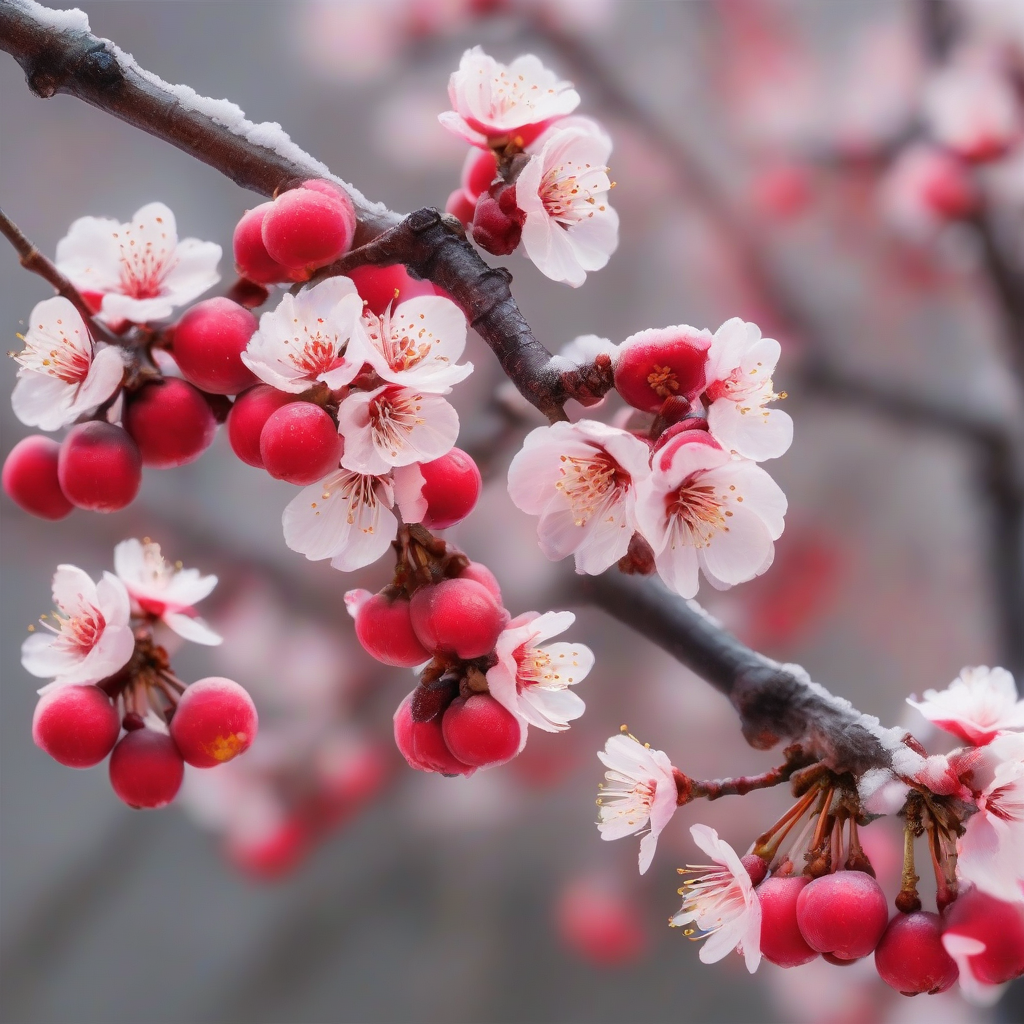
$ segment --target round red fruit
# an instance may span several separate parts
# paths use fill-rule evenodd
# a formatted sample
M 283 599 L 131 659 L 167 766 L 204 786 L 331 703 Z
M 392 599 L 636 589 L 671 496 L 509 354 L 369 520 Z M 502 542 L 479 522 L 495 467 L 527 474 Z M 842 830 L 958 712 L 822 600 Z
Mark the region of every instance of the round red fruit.
M 173 468 L 193 462 L 210 446 L 216 434 L 216 418 L 210 405 L 202 393 L 186 381 L 176 378 L 168 378 L 146 384 L 131 396 L 125 406 L 124 427 L 138 445 L 144 465 L 156 468 Z
M 799 966 L 817 958 L 819 953 L 808 945 L 800 931 L 797 920 L 797 902 L 800 894 L 811 879 L 802 876 L 769 877 L 756 890 L 761 908 L 762 917 L 760 946 L 762 954 L 770 962 L 782 967 Z
M 626 402 L 641 410 L 657 412 L 668 398 L 682 398 L 692 401 L 704 389 L 707 352 L 711 342 L 710 334 L 686 327 L 644 330 L 625 342 L 615 365 L 614 378 L 615 387 Z
M 120 731 L 120 720 L 116 709 L 106 693 L 94 685 L 73 685 L 51 691 L 41 697 L 33 714 L 32 733 L 35 744 L 61 764 L 73 768 L 88 768 L 100 763 L 112 750 Z
M 331 263 L 350 247 L 354 231 L 354 220 L 338 199 L 318 191 L 300 187 L 279 195 L 264 216 L 262 226 L 263 242 L 270 257 L 291 270 L 311 270 Z
M 334 422 L 328 413 L 316 404 L 298 401 L 282 406 L 268 417 L 261 433 L 260 452 L 264 467 L 273 477 L 298 485 L 308 485 L 316 482 L 338 467 L 343 448 L 343 441 Z
M 491 149 L 481 149 L 474 147 L 468 152 L 462 168 L 461 184 L 464 191 L 474 200 L 482 194 L 488 191 L 497 176 L 497 158 Z
M 466 698 L 458 697 L 449 706 L 442 717 L 442 733 L 448 749 L 462 762 L 479 767 L 503 764 L 519 752 L 521 737 L 521 727 L 515 717 L 488 693 L 478 693 Z
M 233 247 L 236 270 L 242 277 L 260 284 L 269 284 L 290 280 L 292 276 L 291 271 L 277 262 L 267 251 L 262 235 L 263 219 L 274 203 L 268 202 L 247 211 L 239 221 L 235 229 L 233 239 Z
M 464 227 L 468 227 L 472 222 L 475 210 L 475 200 L 468 195 L 464 189 L 458 188 L 451 192 L 445 204 L 445 211 L 458 219 Z
M 239 395 L 232 406 L 227 419 L 228 439 L 233 451 L 240 460 L 256 468 L 264 468 L 260 447 L 261 434 L 268 419 L 273 413 L 284 406 L 294 402 L 294 396 L 277 390 L 267 384 L 258 384 Z
M 908 914 L 897 914 L 890 922 L 875 951 L 875 964 L 880 977 L 891 987 L 905 995 L 943 992 L 950 988 L 958 978 L 957 965 L 942 945 L 942 922 L 937 914 L 920 911 Z
M 976 979 L 984 984 L 997 985 L 1005 983 L 1024 974 L 1024 905 L 1007 903 L 973 888 L 960 894 L 944 913 L 944 936 L 947 942 L 957 937 L 975 940 L 985 947 L 983 952 L 966 954 L 969 968 Z
M 459 578 L 473 580 L 486 588 L 500 604 L 502 600 L 500 586 L 495 576 L 487 566 L 479 562 L 471 562 L 459 573 Z
M 482 486 L 481 474 L 474 460 L 466 452 L 454 447 L 445 456 L 419 466 L 424 479 L 422 494 L 427 503 L 427 510 L 421 523 L 429 529 L 442 530 L 454 525 L 467 517 L 473 510 L 479 498 Z
M 355 631 L 359 642 L 370 655 L 384 664 L 396 667 L 414 667 L 430 660 L 430 655 L 417 638 L 412 626 L 409 600 L 403 597 L 391 598 L 382 593 L 368 596 L 358 604 L 355 617 Z
M 61 490 L 58 478 L 58 460 L 61 446 L 56 440 L 42 435 L 33 435 L 20 440 L 11 451 L 4 462 L 2 473 L 2 486 L 7 495 L 22 509 L 38 517 L 51 520 L 60 520 L 67 516 L 74 507 Z
M 809 946 L 821 953 L 830 953 L 842 960 L 854 960 L 867 955 L 874 950 L 888 923 L 888 910 L 884 893 L 875 879 L 863 871 L 842 871 L 812 880 L 798 895 L 796 912 L 800 931 Z
M 410 298 L 423 295 L 436 295 L 435 291 L 429 281 L 420 281 L 413 279 L 404 266 L 398 264 L 381 267 L 373 266 L 367 264 L 350 270 L 349 275 L 355 284 L 358 292 L 371 312 L 379 316 L 393 303 L 397 304 Z
M 256 377 L 240 358 L 259 323 L 249 310 L 225 297 L 216 297 L 199 303 L 188 310 L 174 328 L 173 355 L 186 380 L 206 392 L 217 395 L 235 395 L 258 382 Z
M 416 722 L 412 716 L 413 691 L 400 704 L 394 715 L 394 734 L 397 747 L 412 768 L 428 772 L 436 772 L 448 776 L 473 774 L 477 769 L 460 761 L 450 752 L 444 740 L 440 714 L 427 722 Z
M 119 510 L 130 504 L 138 492 L 142 477 L 142 459 L 138 446 L 124 429 L 103 421 L 91 421 L 73 426 L 62 442 L 58 463 L 58 478 L 61 490 L 75 506 L 96 511 L 109 512 Z
M 153 809 L 165 806 L 173 800 L 181 786 L 184 773 L 184 761 L 171 737 L 148 727 L 127 732 L 113 749 L 109 765 L 110 781 L 116 795 L 129 806 L 139 809 Z
M 460 578 L 445 580 L 438 584 L 420 588 L 411 598 L 411 615 L 413 628 L 422 645 L 431 652 L 452 653 L 463 659 L 471 659 L 488 654 L 493 650 L 498 637 L 508 620 L 508 614 L 486 587 L 471 579 Z
M 209 768 L 228 761 L 246 751 L 255 739 L 258 727 L 258 718 L 255 706 L 247 691 L 235 681 L 220 677 L 207 677 L 189 686 L 181 697 L 170 723 L 170 733 L 181 755 L 188 764 L 198 768 Z

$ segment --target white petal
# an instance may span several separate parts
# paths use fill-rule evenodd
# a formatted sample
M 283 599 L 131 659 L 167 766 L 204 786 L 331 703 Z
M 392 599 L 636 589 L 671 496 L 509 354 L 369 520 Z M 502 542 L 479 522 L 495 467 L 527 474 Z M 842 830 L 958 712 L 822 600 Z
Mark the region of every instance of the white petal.
M 210 627 L 204 620 L 179 612 L 165 612 L 162 618 L 166 625 L 178 635 L 192 642 L 210 646 L 222 644 L 223 638 Z

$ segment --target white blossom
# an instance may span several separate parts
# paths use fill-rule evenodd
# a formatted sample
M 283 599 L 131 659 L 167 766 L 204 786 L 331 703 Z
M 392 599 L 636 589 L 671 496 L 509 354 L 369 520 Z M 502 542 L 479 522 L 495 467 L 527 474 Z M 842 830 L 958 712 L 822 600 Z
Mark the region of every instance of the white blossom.
M 714 866 L 688 866 L 689 871 L 699 873 L 680 889 L 683 900 L 682 908 L 669 922 L 674 927 L 690 925 L 706 940 L 699 953 L 702 963 L 714 963 L 722 959 L 735 948 L 742 952 L 748 971 L 754 974 L 761 959 L 760 945 L 761 909 L 749 875 L 733 848 L 719 837 L 715 829 L 697 823 L 689 829 L 695 843 L 711 858 Z
M 724 589 L 757 576 L 769 569 L 774 557 L 774 542 L 783 531 L 787 502 L 784 493 L 766 472 L 750 460 L 733 458 L 713 444 L 684 440 L 684 434 L 654 455 L 652 475 L 640 484 L 636 514 L 644 537 L 654 549 L 657 569 L 668 587 L 687 599 L 697 595 L 699 569 L 717 589 Z
M 648 445 L 626 431 L 592 420 L 581 420 L 576 423 L 561 422 L 536 428 L 527 436 L 509 468 L 508 489 L 513 503 L 526 513 L 539 516 L 538 533 L 540 548 L 548 558 L 556 561 L 574 553 L 577 572 L 598 575 L 625 555 L 637 524 L 635 511 L 637 488 L 650 474 Z
M 487 145 L 489 141 L 509 136 L 528 126 L 538 125 L 573 112 L 581 99 L 569 82 L 562 81 L 534 55 L 522 55 L 506 66 L 494 60 L 478 46 L 466 51 L 461 58 L 459 69 L 450 76 L 448 91 L 452 109 L 438 116 L 444 127 L 474 145 Z
M 474 370 L 471 363 L 456 365 L 465 348 L 467 331 L 465 316 L 454 302 L 441 296 L 416 296 L 385 310 L 379 317 L 367 308 L 362 317 L 364 347 L 360 347 L 360 354 L 382 380 L 425 391 L 442 394 L 467 377 Z
M 22 663 L 27 671 L 40 678 L 52 678 L 52 682 L 40 689 L 40 694 L 64 686 L 96 683 L 114 674 L 128 662 L 134 652 L 135 638 L 129 622 L 131 611 L 129 595 L 123 583 L 108 571 L 97 584 L 81 569 L 67 564 L 58 566 L 52 582 L 52 597 L 58 611 L 41 619 L 46 632 L 34 632 L 22 644 Z
M 546 277 L 578 287 L 584 283 L 587 272 L 603 268 L 618 245 L 618 215 L 608 202 L 608 193 L 611 187 L 607 164 L 612 148 L 610 137 L 595 123 L 586 118 L 573 118 L 548 128 L 526 151 L 531 157 L 516 181 L 516 204 L 526 217 L 522 227 L 522 243 L 528 257 Z
M 782 456 L 792 443 L 793 421 L 785 411 L 765 407 L 781 397 L 774 389 L 772 376 L 781 354 L 781 348 L 777 340 L 762 338 L 758 326 L 733 317 L 716 331 L 709 350 L 705 371 L 707 396 L 711 403 L 707 413 L 709 430 L 725 449 L 759 462 Z
M 606 783 L 600 787 L 598 826 L 603 840 L 613 840 L 637 833 L 650 826 L 640 843 L 639 870 L 642 875 L 649 869 L 655 853 L 658 838 L 677 808 L 677 789 L 673 767 L 666 753 L 641 743 L 631 735 L 621 733 L 610 738 L 598 757 L 608 770 L 605 774 Z
M 82 317 L 70 301 L 62 297 L 55 297 L 36 304 L 31 313 L 27 331 L 23 338 L 25 348 L 14 356 L 19 365 L 18 378 L 12 396 L 12 406 L 17 417 L 25 425 L 51 431 L 71 424 L 80 416 L 91 411 L 111 397 L 121 384 L 124 368 L 121 349 L 115 346 L 98 347 L 93 341 Z
M 286 293 L 275 309 L 263 314 L 241 357 L 244 363 L 264 382 L 283 392 L 300 394 L 320 381 L 333 391 L 349 384 L 361 368 L 362 358 L 354 358 L 347 350 L 351 340 L 362 332 L 360 320 L 363 304 L 351 279 L 339 276 L 327 279 L 294 295 Z
M 916 708 L 930 721 L 973 745 L 986 745 L 1001 731 L 1024 730 L 1024 700 L 1019 700 L 1013 676 L 1003 668 L 967 667 L 944 691 L 925 690 L 923 702 L 909 697 L 906 702 Z
M 159 545 L 148 540 L 129 539 L 118 544 L 114 552 L 115 573 L 126 587 L 139 612 L 156 616 L 177 634 L 190 641 L 213 646 L 222 643 L 222 638 L 195 614 L 194 605 L 211 593 L 217 583 L 217 576 L 202 576 L 198 569 L 187 569 L 178 564 L 170 564 L 163 556 Z
M 418 389 L 389 384 L 369 392 L 353 392 L 341 404 L 338 414 L 338 426 L 345 443 L 342 464 L 344 468 L 360 473 L 383 474 L 393 467 L 433 461 L 449 452 L 458 438 L 459 421 L 457 412 L 443 397 Z
M 56 265 L 86 297 L 101 302 L 99 314 L 106 322 L 128 321 L 142 323 L 170 316 L 174 308 L 188 303 L 221 280 L 217 268 L 222 252 L 220 245 L 191 238 L 178 240 L 174 213 L 162 202 L 149 203 L 137 211 L 130 222 L 123 224 L 108 218 L 84 217 L 75 221 L 56 249 Z
M 513 619 L 499 636 L 495 648 L 497 663 L 485 674 L 490 694 L 522 723 L 550 732 L 566 730 L 569 722 L 580 717 L 585 709 L 584 703 L 569 687 L 581 682 L 594 666 L 594 656 L 588 647 L 577 643 L 562 642 L 545 644 L 548 639 L 564 632 L 576 620 L 572 612 L 547 612 L 540 615 L 533 613 Z M 523 727 L 520 750 L 525 745 L 527 730 Z

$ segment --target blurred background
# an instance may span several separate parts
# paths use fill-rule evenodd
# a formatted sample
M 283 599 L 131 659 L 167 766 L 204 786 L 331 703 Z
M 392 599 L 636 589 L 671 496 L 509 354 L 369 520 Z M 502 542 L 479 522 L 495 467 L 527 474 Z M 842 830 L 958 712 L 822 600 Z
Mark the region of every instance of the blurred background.
M 771 792 L 686 810 L 669 824 L 651 872 L 638 879 L 635 842 L 602 843 L 594 826 L 599 747 L 624 723 L 696 778 L 760 772 L 779 756 L 746 748 L 727 702 L 659 650 L 585 606 L 571 635 L 595 648 L 598 665 L 581 689 L 589 711 L 566 735 L 532 734 L 525 754 L 505 768 L 455 780 L 409 771 L 392 748 L 390 716 L 414 678 L 375 664 L 355 643 L 342 594 L 388 582 L 387 561 L 347 577 L 286 550 L 279 517 L 294 490 L 238 462 L 222 436 L 197 464 L 145 475 L 141 496 L 127 511 L 41 523 L 3 499 L 0 823 L 3 1020 L 14 1022 L 287 1021 L 795 1021 L 813 1023 L 1021 1020 L 1019 991 L 991 1011 L 969 1007 L 957 993 L 908 1001 L 886 989 L 868 964 L 746 973 L 738 956 L 704 968 L 692 943 L 664 923 L 678 907 L 676 866 L 698 859 L 687 826 L 701 819 L 743 848 L 785 808 L 785 794 Z M 478 44 L 503 61 L 530 50 L 578 86 L 581 108 L 610 128 L 622 244 L 608 266 L 576 291 L 546 281 L 524 257 L 509 257 L 517 298 L 537 334 L 553 351 L 584 332 L 620 340 L 640 328 L 681 322 L 711 328 L 739 314 L 784 343 L 777 384 L 797 425 L 792 450 L 768 468 L 790 497 L 788 524 L 769 574 L 724 595 L 702 590 L 701 602 L 749 644 L 791 662 L 866 711 L 932 740 L 904 697 L 948 684 L 965 664 L 1004 664 L 1022 677 L 1021 487 L 1009 453 L 1022 434 L 1023 315 L 1010 295 L 1024 270 L 1024 165 L 1020 151 L 962 170 L 973 203 L 943 203 L 906 167 L 928 133 L 921 102 L 939 64 L 986 61 L 1019 77 L 1024 66 L 1024 10 L 1017 0 L 981 3 L 559 0 L 373 0 L 327 3 L 83 2 L 95 33 L 111 38 L 164 78 L 240 104 L 252 120 L 279 121 L 297 142 L 367 194 L 399 210 L 442 204 L 457 184 L 465 149 L 436 123 L 462 49 Z M 161 812 L 131 812 L 112 795 L 104 767 L 72 773 L 31 744 L 35 683 L 19 665 L 24 628 L 50 607 L 50 574 L 63 561 L 96 573 L 111 566 L 113 544 L 132 535 L 159 540 L 168 557 L 219 575 L 221 584 L 203 609 L 226 643 L 174 653 L 178 676 L 233 675 L 260 706 L 261 734 L 252 752 L 217 779 L 190 777 L 176 805 Z M 47 254 L 82 214 L 128 218 L 143 203 L 162 199 L 177 213 L 179 234 L 229 244 L 236 219 L 259 199 L 177 151 L 72 98 L 35 99 L 14 60 L 0 56 L 0 205 Z M 506 466 L 537 415 L 508 397 L 490 351 L 471 338 L 475 374 L 453 394 L 464 426 L 459 444 L 479 457 L 488 475 L 484 499 L 451 539 L 495 571 L 513 613 L 552 606 L 567 567 L 550 565 L 536 548 L 535 521 L 510 505 L 504 485 Z M 0 246 L 0 322 L 9 344 L 47 288 Z M 899 835 L 883 820 L 862 833 L 890 897 L 898 887 Z M 5 454 L 28 431 L 0 407 Z M 9 393 L 17 366 L 2 369 Z

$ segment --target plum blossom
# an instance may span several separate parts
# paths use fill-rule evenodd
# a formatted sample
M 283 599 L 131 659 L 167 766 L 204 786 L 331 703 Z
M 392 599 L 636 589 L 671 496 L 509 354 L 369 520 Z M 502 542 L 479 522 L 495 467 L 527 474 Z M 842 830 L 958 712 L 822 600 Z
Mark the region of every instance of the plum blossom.
M 52 596 L 58 611 L 40 620 L 47 632 L 34 632 L 22 644 L 22 665 L 33 675 L 54 680 L 37 691 L 42 694 L 59 687 L 96 683 L 114 674 L 130 660 L 135 648 L 134 634 L 129 623 L 131 611 L 129 595 L 123 583 L 108 571 L 97 584 L 82 569 L 65 564 L 58 567 L 52 581 Z
M 221 280 L 217 268 L 222 252 L 220 245 L 191 238 L 178 240 L 174 213 L 164 203 L 154 202 L 139 209 L 128 224 L 107 218 L 85 217 L 77 219 L 57 246 L 56 265 L 90 301 L 95 302 L 102 320 L 113 323 L 123 320 L 139 323 L 170 317 L 174 308 L 188 303 Z
M 409 480 L 408 469 L 399 469 L 392 475 L 370 475 L 339 469 L 317 484 L 304 488 L 289 504 L 282 515 L 286 546 L 312 560 L 331 559 L 332 566 L 342 571 L 350 571 L 371 564 L 384 554 L 397 535 L 398 521 L 393 511 L 397 503 L 406 522 L 418 521 L 408 514 L 405 497 L 415 491 L 415 480 Z
M 512 501 L 525 513 L 539 516 L 538 533 L 540 548 L 549 559 L 557 560 L 574 553 L 577 572 L 598 575 L 625 555 L 637 524 L 635 509 L 638 486 L 650 475 L 649 446 L 626 431 L 592 420 L 581 420 L 574 424 L 561 422 L 533 429 L 510 465 L 508 487 Z
M 750 460 L 733 458 L 709 441 L 688 439 L 687 434 L 707 436 L 705 432 L 690 431 L 678 436 L 654 456 L 652 475 L 640 484 L 636 512 L 642 534 L 654 550 L 657 570 L 669 588 L 687 599 L 697 595 L 699 569 L 716 589 L 724 589 L 764 573 L 774 559 L 774 543 L 783 531 L 787 502 L 784 493 L 766 472 Z
M 478 46 L 464 52 L 458 70 L 451 74 L 448 90 L 452 109 L 439 115 L 439 121 L 445 128 L 474 145 L 485 146 L 532 126 L 540 125 L 571 113 L 579 104 L 581 98 L 569 82 L 561 80 L 534 55 L 522 55 L 507 66 L 496 61 Z
M 600 785 L 598 826 L 603 840 L 613 840 L 641 832 L 645 826 L 650 826 L 640 842 L 639 870 L 642 875 L 649 869 L 655 853 L 658 837 L 675 812 L 677 805 L 677 788 L 672 765 L 666 753 L 639 742 L 635 737 L 623 732 L 608 739 L 604 751 L 598 752 L 598 757 L 608 770 L 605 774 L 606 784 Z
M 963 669 L 958 677 L 943 691 L 925 690 L 923 702 L 909 697 L 906 702 L 920 711 L 925 718 L 968 743 L 979 746 L 989 743 L 1002 731 L 1024 730 L 1024 700 L 1019 700 L 1013 676 L 1003 668 L 969 667 Z
M 25 348 L 14 356 L 19 365 L 18 378 L 12 396 L 12 406 L 18 419 L 26 425 L 50 431 L 62 428 L 108 400 L 120 386 L 124 370 L 124 361 L 120 349 L 115 346 L 98 347 L 93 341 L 83 318 L 68 299 L 55 297 L 36 304 L 31 313 L 28 331 L 23 337 Z
M 688 871 L 699 873 L 698 877 L 690 878 L 679 891 L 683 898 L 682 909 L 669 921 L 673 928 L 690 924 L 707 939 L 698 955 L 703 963 L 714 963 L 722 959 L 735 948 L 742 952 L 748 972 L 755 973 L 761 958 L 760 946 L 761 908 L 749 875 L 733 848 L 718 837 L 717 831 L 703 824 L 695 824 L 689 829 L 695 843 L 712 859 L 714 866 L 688 866 Z
M 772 376 L 781 354 L 781 348 L 777 340 L 762 338 L 759 327 L 733 317 L 716 331 L 709 350 L 705 371 L 707 396 L 711 403 L 707 413 L 709 430 L 725 449 L 758 462 L 783 455 L 793 441 L 793 423 L 791 417 L 782 410 L 765 408 L 768 404 L 784 396 L 775 393 Z
M 924 110 L 932 133 L 938 141 L 966 159 L 984 161 L 1000 157 L 1021 137 L 1023 127 L 1018 102 L 1007 76 L 988 63 L 960 60 L 937 73 L 928 84 L 924 96 Z
M 485 673 L 490 694 L 522 723 L 550 732 L 564 731 L 569 722 L 583 715 L 585 703 L 568 688 L 582 681 L 594 665 L 594 656 L 588 647 L 580 644 L 561 642 L 544 645 L 545 641 L 566 631 L 576 619 L 572 612 L 527 613 L 512 620 L 498 638 L 495 651 L 497 663 Z M 520 750 L 525 745 L 528 730 L 523 727 Z
M 363 304 L 352 281 L 344 277 L 332 277 L 301 291 L 297 295 L 285 294 L 277 307 L 261 316 L 259 324 L 241 357 L 243 361 L 262 381 L 283 392 L 301 394 L 320 381 L 333 391 L 349 384 L 362 367 L 361 359 L 350 356 L 347 351 L 350 341 L 361 334 L 360 318 Z
M 393 467 L 433 461 L 450 451 L 458 437 L 459 421 L 457 412 L 443 397 L 416 389 L 389 384 L 369 392 L 354 392 L 341 403 L 338 415 L 339 431 L 345 442 L 342 466 L 358 473 L 383 474 Z
M 516 181 L 516 204 L 525 217 L 522 229 L 522 243 L 529 259 L 550 279 L 578 287 L 584 283 L 587 272 L 603 268 L 618 245 L 618 214 L 608 203 L 608 192 L 612 186 L 606 166 L 613 146 L 609 137 L 595 122 L 585 118 L 572 118 L 552 126 L 527 148 L 530 159 Z
M 438 296 L 417 296 L 388 309 L 378 316 L 368 309 L 364 310 L 361 355 L 382 380 L 430 392 L 442 394 L 469 376 L 473 369 L 472 363 L 456 365 L 465 348 L 467 331 L 465 316 L 451 300 Z
M 202 576 L 198 569 L 187 569 L 178 564 L 168 563 L 161 552 L 160 545 L 147 540 L 130 539 L 119 543 L 114 549 L 114 566 L 116 575 L 124 584 L 139 613 L 156 616 L 175 633 L 190 641 L 211 646 L 219 645 L 223 640 L 207 623 L 196 615 L 193 606 L 211 593 L 217 583 L 217 576 Z
M 1010 902 L 1024 902 L 1024 859 L 1020 856 L 1024 845 L 1024 734 L 1004 733 L 978 751 L 968 783 L 974 791 L 978 812 L 967 820 L 965 833 L 957 841 L 957 876 L 963 882 L 971 882 L 980 890 L 998 899 Z

